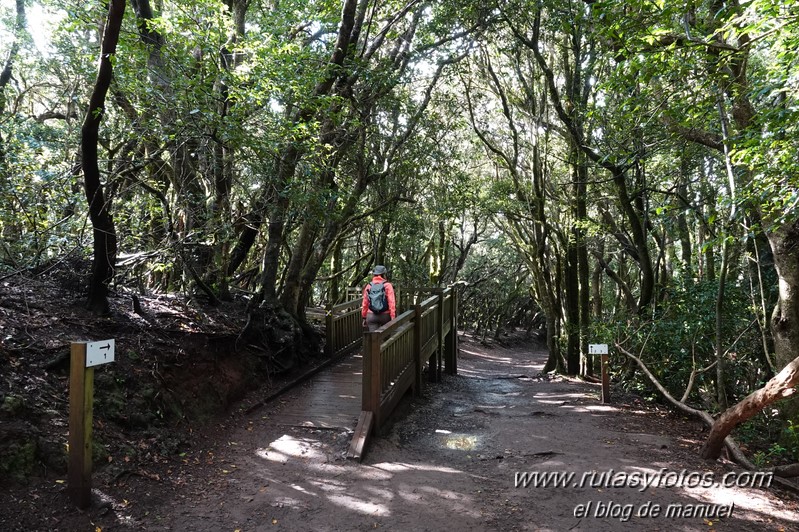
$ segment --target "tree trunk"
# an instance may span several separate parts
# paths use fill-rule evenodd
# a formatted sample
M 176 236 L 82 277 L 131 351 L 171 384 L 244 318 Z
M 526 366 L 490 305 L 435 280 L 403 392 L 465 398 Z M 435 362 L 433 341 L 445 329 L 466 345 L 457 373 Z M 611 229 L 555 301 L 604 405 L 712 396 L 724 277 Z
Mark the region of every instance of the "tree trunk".
M 592 272 L 591 281 L 592 300 L 591 309 L 592 316 L 597 322 L 601 320 L 603 311 L 602 290 L 602 278 L 603 266 L 597 262 Z M 597 244 L 597 256 L 603 256 L 605 244 L 604 240 L 600 240 Z
M 713 239 L 715 235 L 711 234 L 709 228 L 710 220 L 717 217 L 716 204 L 717 199 L 716 192 L 710 185 L 707 177 L 703 175 L 701 194 L 702 196 L 700 205 L 702 205 L 704 217 L 707 222 L 700 225 L 700 246 L 705 248 L 704 257 L 704 279 L 712 283 L 716 281 L 716 266 L 714 245 L 707 245 L 707 241 Z
M 677 220 L 677 229 L 680 243 L 682 266 L 682 271 L 685 282 L 691 283 L 694 277 L 691 240 L 689 228 L 686 213 L 686 204 L 688 200 L 688 188 L 687 184 L 690 178 L 689 173 L 689 162 L 685 156 L 682 156 L 680 164 L 680 183 L 677 189 L 677 199 L 675 203 L 675 207 L 678 211 Z
M 715 339 L 714 343 L 716 366 L 716 397 L 719 408 L 723 410 L 728 408 L 726 378 L 726 362 L 724 348 L 722 344 L 723 334 L 724 315 L 726 284 L 729 268 L 730 257 L 731 255 L 729 240 L 725 239 L 722 248 L 722 261 L 718 281 L 718 289 L 715 304 Z
M 565 307 L 567 346 L 566 355 L 568 375 L 578 375 L 580 370 L 580 322 L 578 266 L 576 245 L 570 238 L 566 245 L 565 278 Z
M 14 26 L 13 41 L 6 57 L 0 73 L 0 121 L 4 120 L 2 116 L 5 111 L 6 101 L 6 87 L 12 78 L 13 68 L 19 50 L 22 34 L 26 27 L 25 0 L 16 0 L 16 17 Z M 8 166 L 5 145 L 5 139 L 0 132 L 0 195 L 7 198 L 6 191 L 12 179 L 11 172 Z M 7 242 L 19 241 L 21 232 L 16 223 L 10 223 L 6 222 L 0 232 L 0 237 Z M 15 263 L 4 244 L 4 253 L 12 263 Z M 12 219 L 15 217 L 12 210 Z
M 300 284 L 301 289 L 297 302 L 297 311 L 299 315 L 303 315 L 307 303 L 311 295 L 313 283 L 322 267 L 332 248 L 337 242 L 343 227 L 354 216 L 361 199 L 367 188 L 367 184 L 370 180 L 368 176 L 361 173 L 344 205 L 340 210 L 340 216 L 329 216 L 321 235 L 316 241 L 301 273 Z M 335 212 L 335 200 L 331 200 L 329 207 L 329 212 Z
M 725 439 L 735 427 L 752 417 L 769 405 L 785 398 L 793 396 L 798 391 L 794 388 L 799 382 L 799 357 L 797 357 L 779 373 L 767 382 L 765 386 L 754 392 L 737 404 L 725 411 L 715 422 L 700 452 L 701 457 L 709 459 L 717 459 L 721 452 Z
M 281 297 L 281 303 L 286 310 L 296 316 L 300 316 L 300 308 L 305 306 L 305 302 L 301 301 L 303 289 L 301 276 L 304 269 L 307 265 L 313 252 L 314 243 L 320 230 L 321 221 L 312 213 L 307 217 L 300 230 L 299 236 L 292 248 L 291 258 L 286 271 L 286 276 Z
M 799 356 L 799 221 L 795 221 L 790 225 L 781 227 L 768 233 L 768 238 L 771 245 L 775 267 L 779 278 L 779 299 L 771 317 L 771 326 L 774 342 L 777 366 L 781 368 Z
M 125 9 L 125 0 L 111 0 L 102 41 L 98 73 L 81 132 L 81 153 L 85 192 L 88 203 L 90 219 L 93 227 L 94 245 L 93 267 L 90 281 L 87 307 L 96 314 L 106 314 L 109 310 L 107 295 L 108 285 L 113 277 L 117 250 L 117 239 L 112 217 L 102 188 L 98 159 L 98 149 L 99 127 L 105 106 L 105 99 L 113 77 L 113 68 L 112 59 L 115 53 Z
M 639 265 L 641 276 L 641 283 L 637 307 L 639 312 L 646 310 L 653 298 L 655 283 L 655 275 L 648 247 L 647 234 L 644 222 L 641 218 L 628 193 L 626 174 L 619 169 L 614 169 L 613 174 L 613 180 L 616 185 L 619 203 L 623 212 L 627 217 L 637 255 L 636 261 Z
M 270 183 L 266 186 L 277 186 L 278 194 L 269 211 L 268 239 L 263 258 L 262 286 L 258 297 L 251 299 L 251 306 L 256 305 L 265 300 L 277 301 L 278 293 L 278 275 L 280 254 L 285 242 L 285 230 L 290 203 L 290 199 L 286 193 L 289 184 L 300 161 L 304 155 L 304 151 L 300 148 L 300 139 L 293 139 L 282 148 L 277 168 L 276 183 Z M 352 51 L 350 45 L 357 43 L 362 13 L 357 10 L 358 0 L 345 0 L 342 8 L 336 43 L 326 66 L 326 73 L 313 89 L 310 102 L 296 111 L 291 120 L 297 125 L 309 123 L 319 112 L 315 105 L 317 98 L 330 94 L 335 84 L 345 73 L 343 66 L 345 59 Z
M 227 276 L 232 276 L 246 260 L 249 253 L 256 241 L 259 233 L 264 222 L 264 213 L 266 212 L 272 200 L 266 191 L 262 190 L 250 207 L 250 211 L 235 223 L 237 224 L 239 233 L 237 241 L 231 252 L 228 262 Z
M 13 70 L 13 66 L 20 47 L 20 36 L 26 25 L 26 19 L 25 4 L 24 0 L 16 0 L 16 17 L 14 27 L 13 41 L 4 62 L 2 71 L 0 71 L 0 113 L 4 112 L 5 108 L 5 88 L 11 79 Z M 2 144 L 0 144 L 0 154 L 2 154 Z
M 701 452 L 702 457 L 716 459 L 720 454 L 724 439 L 736 426 L 750 418 L 772 403 L 795 395 L 797 391 L 795 387 L 799 382 L 799 221 L 795 221 L 791 224 L 780 227 L 767 234 L 771 245 L 776 269 L 779 276 L 779 300 L 771 318 L 771 326 L 778 368 L 783 368 L 780 372 L 767 382 L 765 386 L 751 394 L 742 401 L 725 411 L 715 422 Z M 787 408 L 793 413 L 794 404 Z
M 588 355 L 589 329 L 591 314 L 591 290 L 589 281 L 591 274 L 589 266 L 585 227 L 581 223 L 577 228 L 576 236 L 577 238 L 576 245 L 579 288 L 579 348 L 581 360 L 581 375 L 591 375 L 594 371 L 593 365 L 594 359 Z M 587 170 L 580 153 L 578 157 L 581 161 L 577 168 L 576 185 L 576 215 L 579 222 L 587 222 Z
M 5 60 L 2 71 L 0 71 L 0 112 L 4 111 L 5 101 L 4 90 L 11 78 L 13 69 L 13 65 L 19 50 L 20 42 L 20 36 L 26 25 L 26 19 L 25 4 L 24 0 L 16 0 L 16 16 L 15 20 L 13 41 Z

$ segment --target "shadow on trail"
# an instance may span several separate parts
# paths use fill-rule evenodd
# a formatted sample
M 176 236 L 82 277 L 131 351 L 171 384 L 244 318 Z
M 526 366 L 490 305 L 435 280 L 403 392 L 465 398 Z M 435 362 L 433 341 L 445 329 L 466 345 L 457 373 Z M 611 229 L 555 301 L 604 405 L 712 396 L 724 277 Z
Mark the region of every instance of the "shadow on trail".
M 143 520 L 146 529 L 158 514 L 158 524 L 174 529 L 211 530 L 575 530 L 796 530 L 799 518 L 794 501 L 779 498 L 766 489 L 717 486 L 728 470 L 722 464 L 703 462 L 695 454 L 697 443 L 679 435 L 676 419 L 626 405 L 600 405 L 598 385 L 539 375 L 546 355 L 531 346 L 487 347 L 463 336 L 458 376 L 444 376 L 444 382 L 427 386 L 422 398 L 411 403 L 408 413 L 395 421 L 389 432 L 375 439 L 362 465 L 342 459 L 351 435 L 348 430 L 276 426 L 267 411 L 243 430 L 232 431 L 227 446 L 215 451 L 219 467 L 175 492 L 175 498 Z M 694 485 L 697 478 L 712 480 L 712 485 Z M 641 479 L 656 479 L 643 487 Z

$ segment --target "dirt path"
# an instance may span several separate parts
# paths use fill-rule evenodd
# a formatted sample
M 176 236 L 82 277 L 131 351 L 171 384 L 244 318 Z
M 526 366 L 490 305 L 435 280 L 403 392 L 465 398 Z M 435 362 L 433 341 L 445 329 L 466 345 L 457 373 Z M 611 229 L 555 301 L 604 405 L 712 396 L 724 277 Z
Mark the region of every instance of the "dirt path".
M 63 488 L 54 495 L 65 515 L 50 513 L 40 529 L 71 530 L 142 530 L 246 531 L 287 530 L 628 530 L 799 530 L 799 507 L 795 499 L 773 490 L 695 485 L 723 481 L 748 481 L 729 466 L 704 462 L 696 456 L 702 435 L 699 425 L 634 403 L 599 404 L 597 386 L 576 381 L 537 378 L 545 356 L 524 346 L 488 349 L 464 336 L 461 343 L 460 374 L 429 387 L 383 437 L 375 439 L 362 465 L 343 459 L 350 435 L 345 431 L 273 426 L 269 414 L 282 406 L 279 400 L 248 415 L 232 415 L 216 435 L 198 439 L 182 457 L 165 464 L 158 472 L 139 472 L 117 479 L 98 479 L 105 502 L 83 514 L 64 505 Z M 534 487 L 531 473 L 574 473 L 572 478 L 559 479 L 566 487 Z

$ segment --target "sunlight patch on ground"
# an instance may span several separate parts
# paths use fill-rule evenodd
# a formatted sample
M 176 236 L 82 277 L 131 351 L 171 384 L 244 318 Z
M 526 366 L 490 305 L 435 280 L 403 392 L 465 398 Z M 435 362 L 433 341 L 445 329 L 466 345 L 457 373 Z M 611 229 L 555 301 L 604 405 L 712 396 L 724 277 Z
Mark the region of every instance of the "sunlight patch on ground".
M 95 488 L 91 490 L 94 498 L 98 499 L 103 505 L 107 505 L 114 510 L 113 513 L 116 517 L 116 520 L 121 526 L 133 528 L 140 524 L 132 515 L 127 512 L 129 505 L 128 501 L 124 499 L 117 499 L 110 495 L 98 489 Z
M 630 469 L 648 475 L 661 475 L 667 485 L 657 487 L 655 481 L 652 487 L 645 489 L 649 493 L 658 489 L 675 490 L 699 501 L 698 503 L 725 506 L 734 504 L 736 518 L 742 509 L 763 514 L 774 518 L 799 521 L 799 515 L 796 511 L 786 508 L 781 501 L 775 502 L 769 499 L 768 492 L 756 488 L 732 487 L 722 485 L 725 476 L 733 482 L 751 482 L 751 485 L 768 485 L 768 481 L 762 477 L 762 473 L 742 471 L 723 472 L 703 470 L 677 470 L 668 467 L 669 463 L 660 468 L 642 467 L 634 467 Z M 712 480 L 713 486 L 705 486 L 701 484 L 703 477 Z M 644 487 L 636 487 L 640 492 Z M 675 480 L 682 477 L 683 481 Z M 691 486 L 691 480 L 696 484 Z
M 395 493 L 393 488 L 382 488 L 378 486 L 368 486 L 363 489 L 371 494 L 370 500 L 376 498 L 387 502 L 393 500 L 395 497 Z
M 575 412 L 594 413 L 604 413 L 602 414 L 618 412 L 618 409 L 607 405 L 598 404 L 600 405 L 592 405 L 576 406 L 571 409 Z
M 279 497 L 275 499 L 275 504 L 296 510 L 303 510 L 308 508 L 308 504 L 300 500 L 289 497 Z
M 481 377 L 485 378 L 485 373 L 473 370 L 464 369 L 462 368 L 458 368 L 458 373 L 460 376 L 470 378 L 475 377 L 479 378 Z
M 378 481 L 390 481 L 394 476 L 394 471 L 389 467 L 381 468 L 382 463 L 371 467 L 360 467 L 355 472 L 355 476 L 361 480 Z M 405 469 L 396 469 L 400 471 Z
M 416 471 L 414 470 L 459 474 L 463 474 L 463 472 L 459 470 L 447 467 L 427 464 L 412 464 L 396 462 L 385 462 L 383 463 L 376 464 L 372 467 L 380 470 L 397 473 L 401 472 Z
M 348 483 L 342 480 L 326 478 L 322 479 L 309 479 L 308 483 L 323 492 L 343 492 L 349 489 Z
M 582 408 L 587 411 L 606 412 L 616 412 L 619 410 L 614 407 L 606 405 L 588 405 Z
M 472 351 L 465 349 L 461 347 L 459 352 L 463 353 L 476 356 L 485 356 L 487 352 L 482 352 Z
M 575 400 L 595 399 L 592 395 L 584 393 L 536 393 L 533 397 L 536 402 L 545 404 L 549 404 L 559 406 L 563 406 Z
M 788 520 L 799 521 L 799 514 L 785 507 L 783 502 L 779 500 L 780 506 L 777 505 L 762 493 L 755 490 L 745 490 L 742 496 L 735 497 L 736 492 L 730 492 L 729 501 L 719 500 L 713 500 L 722 496 L 724 492 L 712 491 L 709 490 L 707 496 L 710 501 L 721 504 L 728 504 L 734 501 L 736 508 L 744 509 L 750 509 L 767 515 L 773 518 L 780 518 Z
M 734 504 L 736 511 L 749 510 L 762 513 L 774 518 L 793 520 L 799 519 L 797 512 L 776 505 L 761 491 L 754 489 L 750 489 L 723 487 L 718 488 L 705 488 L 685 489 L 684 491 L 692 496 L 697 497 L 708 504 L 727 505 Z
M 517 379 L 524 382 L 530 382 L 539 372 L 536 368 L 532 366 L 517 365 L 512 368 L 504 368 L 498 371 L 473 370 L 458 368 L 458 375 L 464 377 L 486 380 L 507 379 Z
M 351 469 L 344 465 L 337 465 L 330 462 L 331 459 L 328 455 L 323 460 L 313 461 L 304 461 L 305 467 L 312 471 L 316 472 L 317 474 L 332 475 L 336 476 L 339 475 L 350 474 Z
M 429 505 L 431 500 L 436 501 L 436 505 L 444 511 L 452 513 L 456 513 L 460 516 L 469 516 L 473 518 L 480 518 L 481 514 L 478 503 L 472 497 L 468 496 L 463 493 L 440 489 L 429 486 L 418 488 L 408 485 L 404 485 L 399 488 L 398 494 L 403 500 L 425 506 Z
M 522 364 L 520 362 L 517 358 L 509 357 L 505 356 L 491 355 L 485 352 L 480 352 L 470 351 L 466 349 L 460 348 L 460 352 L 474 356 L 486 360 L 505 365 L 512 365 L 516 367 L 533 367 L 532 360 L 530 365 Z
M 536 399 L 544 398 L 551 399 L 579 399 L 589 397 L 589 395 L 582 393 L 537 393 L 532 396 Z
M 289 435 L 284 435 L 272 442 L 271 442 L 267 448 L 260 448 L 256 449 L 256 455 L 261 458 L 267 460 L 281 463 L 285 463 L 291 458 L 314 459 L 326 459 L 325 455 L 319 448 L 322 444 L 313 440 L 298 439 Z
M 347 509 L 367 515 L 376 516 L 388 516 L 390 513 L 388 509 L 385 505 L 368 501 L 363 501 L 348 495 L 331 495 L 329 498 L 330 501 Z
M 624 412 L 628 414 L 646 415 L 650 415 L 652 413 L 651 412 L 644 410 L 629 409 Z
M 562 406 L 566 404 L 566 401 L 562 400 L 551 400 L 539 399 L 538 402 L 541 403 L 554 405 L 558 406 Z
M 316 496 L 316 495 L 310 492 L 305 488 L 304 487 L 297 484 L 290 484 L 289 487 L 294 490 L 310 496 Z

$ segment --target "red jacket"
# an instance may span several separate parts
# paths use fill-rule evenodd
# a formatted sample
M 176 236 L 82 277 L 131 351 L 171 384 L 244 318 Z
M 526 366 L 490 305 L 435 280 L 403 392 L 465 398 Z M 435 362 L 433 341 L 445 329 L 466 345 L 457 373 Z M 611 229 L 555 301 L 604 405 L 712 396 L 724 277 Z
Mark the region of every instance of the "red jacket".
M 377 275 L 372 278 L 372 283 L 379 282 L 384 282 L 384 288 L 388 302 L 390 316 L 392 320 L 396 318 L 396 303 L 394 290 L 392 284 L 384 279 L 382 276 Z M 362 318 L 365 319 L 369 310 L 369 299 L 368 295 L 370 282 L 364 286 L 362 297 Z

